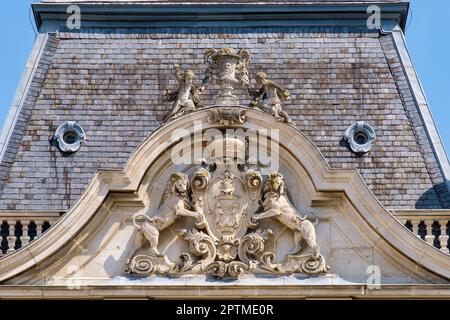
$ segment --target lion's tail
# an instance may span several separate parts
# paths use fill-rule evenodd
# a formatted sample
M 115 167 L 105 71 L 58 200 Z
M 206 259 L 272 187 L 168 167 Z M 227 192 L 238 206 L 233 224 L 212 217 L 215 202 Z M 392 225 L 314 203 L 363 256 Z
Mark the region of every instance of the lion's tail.
M 320 249 L 318 245 L 316 244 L 313 249 L 313 256 L 315 259 L 319 258 L 320 254 Z
M 313 226 L 317 226 L 319 222 L 319 218 L 313 214 L 311 213 L 307 214 L 304 214 L 306 215 L 300 217 L 302 221 L 303 220 L 307 220 L 312 223 Z M 314 217 L 314 221 L 313 219 Z
M 317 216 L 313 215 L 313 216 L 315 219 L 316 220 L 310 222 L 314 225 L 312 226 L 317 226 L 319 222 L 319 218 Z
M 138 213 L 133 216 L 133 223 L 135 227 L 139 232 L 140 230 L 141 232 L 142 228 L 137 222 L 137 218 L 138 219 L 142 217 L 147 220 L 149 220 L 149 218 L 146 214 L 140 213 Z

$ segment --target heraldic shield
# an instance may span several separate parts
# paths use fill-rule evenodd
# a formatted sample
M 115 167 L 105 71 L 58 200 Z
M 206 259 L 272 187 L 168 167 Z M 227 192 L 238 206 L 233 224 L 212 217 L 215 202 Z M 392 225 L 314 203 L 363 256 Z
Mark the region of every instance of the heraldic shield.
M 211 179 L 206 188 L 199 190 L 193 189 L 193 195 L 194 199 L 204 198 L 205 202 L 201 204 L 207 224 L 207 232 L 214 240 L 216 244 L 217 258 L 222 261 L 229 262 L 236 259 L 241 238 L 246 234 L 248 227 L 253 227 L 256 225 L 251 220 L 251 213 L 258 209 L 258 197 L 261 190 L 262 180 L 261 176 L 257 171 L 249 170 L 243 173 L 239 171 L 237 164 L 217 164 L 216 170 L 213 173 Z M 203 172 L 197 172 L 202 176 Z

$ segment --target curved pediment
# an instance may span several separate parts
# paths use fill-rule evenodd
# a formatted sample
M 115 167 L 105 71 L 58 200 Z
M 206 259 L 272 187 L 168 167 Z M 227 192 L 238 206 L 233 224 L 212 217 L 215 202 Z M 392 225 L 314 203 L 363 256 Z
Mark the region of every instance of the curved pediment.
M 117 278 L 128 280 L 140 276 L 151 281 L 158 277 L 175 276 L 203 277 L 212 273 L 217 276 L 225 268 L 223 277 L 252 277 L 259 274 L 272 275 L 277 282 L 277 277 L 294 275 L 323 278 L 338 277 L 350 282 L 363 283 L 369 276 L 368 267 L 378 266 L 381 271 L 381 283 L 446 283 L 450 278 L 447 255 L 433 248 L 412 234 L 389 213 L 370 191 L 356 170 L 332 170 L 314 144 L 299 130 L 262 112 L 240 107 L 202 109 L 180 117 L 162 126 L 149 136 L 135 152 L 121 171 L 101 171 L 96 174 L 81 198 L 52 228 L 35 241 L 0 261 L 0 281 L 7 284 L 49 284 L 66 283 L 77 279 L 86 284 L 103 283 L 117 283 Z M 247 132 L 266 132 L 261 144 L 267 147 L 276 142 L 266 156 L 272 160 L 271 164 L 246 156 L 235 166 L 219 160 L 216 152 L 209 153 L 209 159 L 204 159 L 204 153 L 197 153 L 205 144 L 196 147 L 197 136 L 212 130 L 223 133 L 225 129 Z M 274 212 L 281 207 L 285 213 L 290 206 L 297 215 L 306 214 L 313 228 L 305 230 L 282 219 Z M 286 188 L 283 197 L 277 196 L 268 201 L 269 193 L 277 189 L 263 190 L 271 171 L 281 172 Z M 193 191 L 183 199 L 183 185 L 167 198 L 167 188 L 170 182 L 184 181 Z M 186 206 L 173 217 L 171 207 L 189 200 L 189 210 Z M 315 253 L 314 242 L 308 243 L 308 235 L 315 232 L 319 253 Z M 257 244 L 266 245 L 259 255 L 252 251 Z M 310 271 L 307 267 L 302 255 L 315 265 Z M 235 142 L 237 151 L 248 148 Z M 251 248 L 245 252 L 245 244 L 253 241 Z M 246 184 L 251 173 L 255 183 Z M 304 252 L 295 251 L 298 244 L 303 246 Z M 160 226 L 171 219 L 171 225 L 164 228 Z M 186 154 L 188 148 L 192 153 L 189 163 Z M 190 257 L 179 258 L 184 252 L 189 252 Z M 158 267 L 152 271 L 144 265 L 152 265 Z M 234 268 L 239 271 L 237 275 L 230 271 Z M 276 203 L 283 198 L 286 204 Z M 240 159 L 239 155 L 233 154 L 234 159 Z M 270 135 L 268 128 L 276 134 Z M 228 266 L 235 261 L 235 267 Z M 222 280 L 216 279 L 219 286 Z

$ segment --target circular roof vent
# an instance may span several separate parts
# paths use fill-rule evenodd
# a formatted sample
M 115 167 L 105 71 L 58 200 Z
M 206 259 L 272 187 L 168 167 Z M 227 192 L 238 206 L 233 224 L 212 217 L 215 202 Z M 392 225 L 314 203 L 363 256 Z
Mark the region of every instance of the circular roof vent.
M 77 151 L 81 146 L 82 142 L 86 139 L 86 135 L 84 129 L 74 121 L 68 121 L 58 127 L 54 135 L 54 139 L 57 143 L 59 148 L 62 152 L 69 153 L 73 153 Z
M 372 126 L 367 123 L 363 121 L 360 121 L 355 123 L 348 128 L 345 133 L 344 138 L 348 143 L 351 150 L 355 153 L 361 154 L 369 152 L 375 140 L 376 136 L 375 131 Z

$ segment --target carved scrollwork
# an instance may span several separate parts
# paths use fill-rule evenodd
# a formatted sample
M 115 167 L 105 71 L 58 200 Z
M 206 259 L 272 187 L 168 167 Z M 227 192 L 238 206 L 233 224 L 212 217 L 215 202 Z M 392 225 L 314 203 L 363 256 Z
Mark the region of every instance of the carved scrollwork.
M 273 235 L 273 231 L 269 229 L 263 231 L 259 229 L 256 232 L 248 234 L 244 237 L 239 248 L 239 256 L 241 260 L 245 262 L 256 261 L 260 270 L 264 272 L 276 274 L 282 274 L 286 273 L 285 268 L 280 264 L 274 264 L 275 256 L 271 251 L 266 251 L 265 242 L 270 239 Z
M 261 256 L 265 253 L 265 241 L 269 239 L 272 234 L 272 230 L 268 230 L 262 231 L 259 228 L 257 231 L 252 233 L 248 234 L 243 238 L 239 247 L 239 256 L 240 260 L 244 262 L 248 262 L 254 260 L 260 260 Z
M 177 265 L 171 269 L 168 273 L 169 275 L 174 276 L 179 276 L 186 273 L 191 272 L 194 268 L 196 264 L 194 260 L 189 253 L 185 252 L 185 253 L 181 254 L 180 258 L 181 260 L 181 264 Z
M 297 271 L 301 273 L 310 274 L 319 274 L 327 272 L 330 268 L 326 265 L 325 260 L 323 256 L 319 255 L 316 259 L 316 257 L 309 257 L 305 259 L 303 259 L 300 265 L 300 267 Z
M 207 266 L 208 267 L 204 270 L 207 272 L 213 273 L 212 274 L 213 276 L 217 278 L 225 278 L 227 274 L 228 266 L 228 264 L 222 261 L 216 261 Z
M 253 272 L 257 269 L 256 268 L 257 265 L 255 261 L 251 261 L 247 264 L 238 261 L 234 261 L 228 264 L 228 276 L 231 278 L 237 278 L 241 275 L 246 272 Z
M 189 231 L 183 230 L 180 235 L 187 241 L 189 242 L 190 248 L 191 253 L 200 258 L 199 263 L 203 266 L 215 260 L 216 254 L 216 248 L 214 242 L 212 238 L 206 234 L 200 231 L 194 230 Z
M 245 110 L 240 108 L 232 107 L 228 108 L 222 107 L 217 107 L 219 108 L 214 108 L 210 110 L 210 115 L 208 121 L 212 123 L 219 123 L 224 125 L 237 124 L 243 124 L 246 120 L 245 114 Z
M 194 259 L 189 253 L 185 252 L 181 255 L 181 264 L 172 267 L 167 273 L 168 275 L 175 276 L 180 276 L 186 273 L 200 273 L 205 271 L 206 266 L 213 262 L 216 256 L 216 250 L 213 239 L 203 232 L 194 229 L 192 230 L 181 230 L 179 236 L 188 242 L 190 251 L 198 259 Z
M 245 173 L 244 180 L 249 191 L 249 194 L 250 200 L 254 201 L 258 201 L 259 199 L 261 189 L 262 185 L 262 178 L 260 173 L 254 170 L 249 170 Z
M 207 271 L 211 272 L 214 277 L 220 279 L 229 278 L 233 279 L 237 278 L 241 275 L 246 272 L 252 272 L 256 270 L 256 262 L 252 261 L 248 264 L 238 261 L 233 261 L 228 263 L 221 261 L 215 261 L 208 266 L 206 270 Z
M 204 168 L 199 168 L 195 173 L 191 180 L 192 190 L 193 190 L 192 195 L 192 206 L 195 211 L 201 213 L 201 219 L 196 220 L 197 228 L 201 229 L 205 228 L 207 224 L 204 216 L 205 196 L 206 188 L 211 180 L 210 175 L 208 171 Z
M 175 173 L 170 176 L 163 202 L 157 213 L 152 216 L 140 212 L 133 219 L 136 228 L 147 242 L 140 250 L 147 250 L 134 256 L 127 263 L 126 272 L 130 274 L 181 276 L 189 274 L 211 273 L 215 278 L 236 278 L 245 273 L 256 273 L 276 275 L 286 275 L 296 273 L 311 275 L 326 273 L 328 268 L 317 244 L 314 224 L 307 219 L 307 211 L 298 211 L 288 200 L 283 175 L 278 172 L 271 173 L 265 182 L 257 170 L 250 169 L 243 173 L 234 165 L 217 163 L 215 167 L 201 163 L 190 180 L 185 173 Z M 178 239 L 188 245 L 188 252 L 183 252 L 176 263 L 172 262 L 165 253 L 160 253 L 158 245 L 162 230 L 172 227 L 179 217 L 193 218 L 196 226 L 178 231 Z M 268 228 L 269 220 L 255 231 L 249 231 L 262 221 L 270 218 L 276 220 L 292 233 L 295 246 L 290 253 L 276 259 L 277 250 L 273 237 L 276 229 Z M 163 252 L 168 250 L 165 245 Z
M 192 182 L 192 186 L 194 193 L 200 192 L 204 190 L 207 186 L 210 180 L 210 176 L 209 172 L 205 169 L 203 168 L 199 168 L 195 173 L 191 181 Z
M 137 255 L 127 261 L 127 266 L 125 272 L 129 274 L 145 275 L 160 274 L 165 274 L 169 272 L 175 265 L 166 257 L 168 256 L 157 257 L 145 255 Z
M 259 203 L 262 186 L 263 181 L 261 175 L 258 171 L 250 169 L 245 172 L 244 177 L 244 181 L 246 188 L 248 194 L 249 200 L 248 210 L 254 212 L 258 209 L 260 205 Z M 247 217 L 248 228 L 255 229 L 258 225 L 258 223 L 252 220 L 252 216 L 250 213 Z
M 237 246 L 238 246 L 240 241 L 237 239 L 232 238 L 234 237 L 223 237 L 223 238 L 216 242 L 217 252 L 217 258 L 222 261 L 229 262 L 235 259 L 238 255 L 238 251 Z
M 265 252 L 261 255 L 260 260 L 260 268 L 264 270 L 271 274 L 281 274 L 279 275 L 294 273 L 294 272 L 287 271 L 284 265 L 280 263 L 274 263 L 275 259 L 275 254 L 271 252 Z

